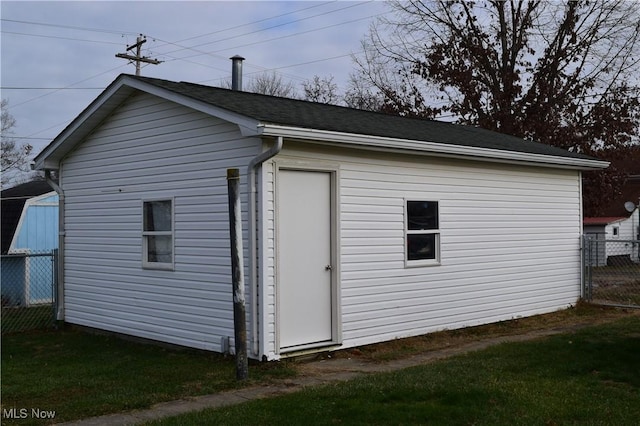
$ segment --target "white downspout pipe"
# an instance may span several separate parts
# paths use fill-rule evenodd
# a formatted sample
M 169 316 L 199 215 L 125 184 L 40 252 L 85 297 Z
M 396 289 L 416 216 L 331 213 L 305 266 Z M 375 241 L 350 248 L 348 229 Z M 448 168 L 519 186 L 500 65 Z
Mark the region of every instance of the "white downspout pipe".
M 251 329 L 252 335 L 252 350 L 254 355 L 259 355 L 258 326 L 258 304 L 257 297 L 258 293 L 257 252 L 257 236 L 256 197 L 257 193 L 256 182 L 256 170 L 263 163 L 276 155 L 281 151 L 283 144 L 283 136 L 278 136 L 274 145 L 268 150 L 260 154 L 251 160 L 247 169 L 249 189 L 249 205 L 248 209 L 249 227 L 249 258 L 251 286 L 252 314 L 252 325 Z
M 65 241 L 65 224 L 64 220 L 65 204 L 65 197 L 64 192 L 60 186 L 51 178 L 51 170 L 45 170 L 45 181 L 55 190 L 58 195 L 58 244 L 57 287 L 57 302 L 56 320 L 62 321 L 65 317 L 64 304 L 64 257 L 65 249 L 64 245 Z

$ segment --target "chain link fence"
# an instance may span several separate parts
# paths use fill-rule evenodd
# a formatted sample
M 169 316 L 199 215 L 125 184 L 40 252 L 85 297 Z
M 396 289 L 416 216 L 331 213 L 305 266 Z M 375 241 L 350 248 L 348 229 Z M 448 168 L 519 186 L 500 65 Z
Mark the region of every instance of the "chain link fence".
M 55 311 L 57 267 L 57 250 L 44 253 L 21 253 L 4 255 L 0 256 L 1 268 L 1 330 L 3 334 L 53 326 L 55 322 Z
M 640 308 L 640 240 L 605 239 L 594 235 L 585 237 L 584 244 L 584 263 L 585 267 L 584 280 L 584 298 L 591 303 L 616 306 Z

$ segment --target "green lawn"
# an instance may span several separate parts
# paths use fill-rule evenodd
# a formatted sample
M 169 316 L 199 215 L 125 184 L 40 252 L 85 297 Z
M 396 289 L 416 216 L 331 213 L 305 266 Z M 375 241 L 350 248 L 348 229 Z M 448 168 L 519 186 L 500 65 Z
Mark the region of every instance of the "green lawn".
M 151 425 L 268 425 L 273 424 L 296 425 L 336 424 L 363 425 L 427 424 L 432 425 L 637 425 L 640 418 L 640 317 L 634 316 L 610 324 L 593 327 L 571 334 L 566 334 L 530 342 L 502 344 L 482 351 L 423 366 L 406 369 L 398 372 L 372 375 L 344 383 L 308 389 L 297 393 L 266 400 L 258 400 L 231 407 L 194 413 L 151 423 Z
M 250 366 L 250 381 L 241 385 L 235 381 L 235 363 L 233 358 L 192 350 L 167 349 L 155 345 L 135 343 L 112 337 L 67 330 L 58 332 L 44 331 L 2 336 L 2 409 L 38 409 L 56 411 L 56 421 L 58 422 L 146 407 L 158 402 L 211 393 L 257 382 L 267 382 L 273 378 L 288 377 L 295 373 L 284 364 L 259 364 Z M 13 422 L 3 417 L 2 424 L 44 424 L 32 418 Z
M 3 306 L 1 309 L 1 330 L 2 334 L 18 332 L 28 330 L 49 328 L 54 325 L 54 314 L 52 305 L 39 305 L 41 306 L 23 307 L 7 307 Z
M 577 334 L 524 344 L 507 344 L 482 352 L 396 373 L 371 376 L 343 384 L 308 390 L 286 397 L 254 402 L 233 408 L 206 412 L 170 421 L 166 424 L 285 424 L 366 423 L 495 424 L 591 423 L 624 424 L 640 417 L 640 316 L 623 311 L 579 304 L 576 308 L 551 314 L 466 329 L 437 333 L 350 350 L 333 356 L 358 356 L 362 362 L 376 363 L 496 336 L 520 334 L 529 331 L 624 318 L 609 325 L 592 327 Z M 235 379 L 235 364 L 232 358 L 200 351 L 162 347 L 123 340 L 117 337 L 91 334 L 64 328 L 59 331 L 38 331 L 2 336 L 2 409 L 37 409 L 56 412 L 55 422 L 59 422 L 147 407 L 159 402 L 212 393 L 254 384 L 265 384 L 296 375 L 297 362 L 251 363 L 249 381 L 239 384 Z M 2 424 L 45 424 L 31 418 L 17 421 L 3 418 Z

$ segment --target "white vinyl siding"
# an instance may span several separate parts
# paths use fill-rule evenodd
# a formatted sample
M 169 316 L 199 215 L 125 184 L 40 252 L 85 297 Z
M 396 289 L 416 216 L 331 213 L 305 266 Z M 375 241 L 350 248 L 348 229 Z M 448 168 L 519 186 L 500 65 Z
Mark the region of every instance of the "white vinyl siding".
M 222 351 L 222 339 L 233 335 L 233 315 L 228 220 L 226 169 L 233 167 L 244 169 L 250 160 L 261 151 L 261 140 L 241 137 L 237 126 L 146 94 L 131 97 L 63 161 L 62 182 L 66 197 L 65 222 L 66 229 L 65 272 L 65 313 L 67 322 L 198 348 Z M 142 201 L 173 199 L 174 270 L 142 269 Z M 241 182 L 242 210 L 246 213 L 246 181 L 244 175 Z
M 553 311 L 574 304 L 580 295 L 580 172 L 429 157 L 380 154 L 318 146 L 313 148 L 289 143 L 280 155 L 283 160 L 305 162 L 328 161 L 340 164 L 340 279 L 342 332 L 344 348 L 441 330 L 475 325 Z M 404 229 L 405 200 L 438 200 L 439 206 L 440 267 L 405 268 Z M 273 238 L 273 168 L 265 167 L 266 188 L 271 191 L 264 202 L 267 213 L 269 238 Z M 274 321 L 274 277 L 269 275 L 267 294 L 264 298 L 267 320 Z M 265 349 L 278 353 L 272 343 Z M 268 324 L 268 330 L 275 330 L 275 325 Z
M 604 238 L 610 241 L 606 243 L 606 257 L 613 256 L 624 256 L 629 255 L 631 259 L 638 259 L 638 249 L 636 244 L 629 242 L 632 240 L 636 240 L 639 232 L 639 221 L 640 209 L 636 208 L 628 218 L 620 220 L 606 226 Z

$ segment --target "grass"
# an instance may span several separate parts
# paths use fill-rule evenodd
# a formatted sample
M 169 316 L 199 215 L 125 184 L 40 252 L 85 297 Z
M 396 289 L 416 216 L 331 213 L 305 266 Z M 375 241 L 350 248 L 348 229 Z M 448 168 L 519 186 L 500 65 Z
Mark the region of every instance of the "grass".
M 442 425 L 547 425 L 570 424 L 593 425 L 619 425 L 636 424 L 640 414 L 640 317 L 634 316 L 612 323 L 530 342 L 501 344 L 482 351 L 392 373 L 370 375 L 344 383 L 308 389 L 292 394 L 266 400 L 257 400 L 236 406 L 214 410 L 208 410 L 149 423 L 153 425 L 194 425 L 209 424 L 232 425 L 295 424 L 317 425 L 332 424 L 367 425 L 419 424 Z
M 600 303 L 624 306 L 640 306 L 640 281 L 633 286 L 618 286 L 600 287 L 593 289 L 592 296 L 593 300 Z
M 150 407 L 159 402 L 218 392 L 248 385 L 273 383 L 294 376 L 305 367 L 314 366 L 293 361 L 250 365 L 250 381 L 240 384 L 235 379 L 235 364 L 233 358 L 200 351 L 164 347 L 125 340 L 112 336 L 90 334 L 72 329 L 63 329 L 59 331 L 38 331 L 2 336 L 2 409 L 20 408 L 56 411 L 56 422 L 69 421 L 87 417 Z M 377 363 L 493 337 L 519 334 L 562 327 L 610 322 L 620 318 L 640 317 L 623 310 L 580 304 L 575 308 L 550 314 L 470 328 L 442 332 L 331 353 L 332 357 L 356 357 L 363 362 Z M 339 406 L 343 403 L 339 392 L 348 392 L 357 388 L 364 399 L 373 398 L 376 394 L 366 395 L 367 381 L 349 383 L 347 390 L 336 390 L 337 394 L 319 397 Z M 415 392 L 433 392 L 440 397 L 451 394 L 448 404 L 460 396 L 454 388 L 429 390 L 419 389 L 414 382 Z M 31 418 L 17 421 L 3 418 L 1 424 L 45 424 Z M 470 370 L 483 370 L 486 360 L 480 360 L 481 369 L 476 366 Z M 385 395 L 396 393 L 390 390 L 381 391 Z M 381 386 L 372 378 L 374 388 Z M 296 423 L 292 419 L 284 424 Z M 382 383 L 392 379 L 382 378 Z M 348 410 L 350 403 L 341 410 Z M 311 415 L 308 411 L 300 416 Z M 319 410 L 324 413 L 322 405 Z
M 640 264 L 629 263 L 615 266 L 598 267 L 594 267 L 592 273 L 592 280 L 594 285 L 592 291 L 592 299 L 601 303 L 615 304 L 625 306 L 640 306 Z
M 73 330 L 56 331 L 44 331 L 2 336 L 2 409 L 17 408 L 55 410 L 57 422 L 147 407 L 159 402 L 196 395 L 209 394 L 240 386 L 235 379 L 235 364 L 234 359 L 200 351 L 167 348 L 123 340 L 113 336 L 95 335 Z M 250 381 L 243 383 L 242 386 L 289 376 L 296 374 L 284 364 L 259 364 L 250 366 Z M 43 424 L 34 419 L 25 419 L 12 423 L 27 424 Z M 3 424 L 12 424 L 11 420 L 3 418 Z
M 40 329 L 50 327 L 54 324 L 54 314 L 52 305 L 40 305 L 31 307 L 7 307 L 3 306 L 1 309 L 1 333 L 3 334 L 16 332 L 33 329 Z

